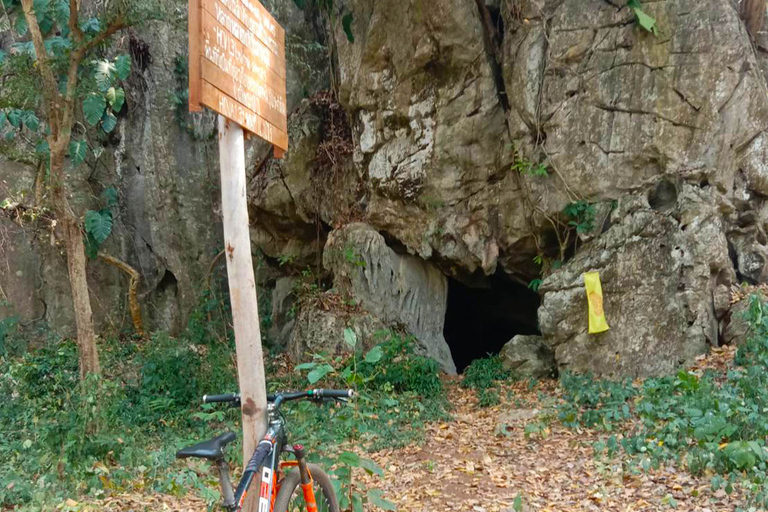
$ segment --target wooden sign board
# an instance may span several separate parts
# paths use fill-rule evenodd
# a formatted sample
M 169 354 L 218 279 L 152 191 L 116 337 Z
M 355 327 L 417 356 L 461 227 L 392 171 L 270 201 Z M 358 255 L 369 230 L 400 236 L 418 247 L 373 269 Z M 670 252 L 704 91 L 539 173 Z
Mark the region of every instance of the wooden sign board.
M 278 155 L 288 149 L 286 93 L 285 32 L 258 0 L 189 0 L 189 111 L 200 111 L 204 105 L 274 145 Z

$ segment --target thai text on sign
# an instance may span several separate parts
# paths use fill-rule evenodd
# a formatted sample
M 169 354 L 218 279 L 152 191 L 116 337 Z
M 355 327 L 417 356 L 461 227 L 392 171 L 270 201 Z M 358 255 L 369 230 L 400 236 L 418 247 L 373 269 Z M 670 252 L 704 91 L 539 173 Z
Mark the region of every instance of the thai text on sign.
M 285 52 L 285 32 L 263 6 L 256 0 L 189 0 L 190 73 L 189 92 L 189 111 L 199 111 L 203 105 L 239 124 L 246 130 L 266 140 L 281 150 L 286 150 L 288 145 L 287 124 Z

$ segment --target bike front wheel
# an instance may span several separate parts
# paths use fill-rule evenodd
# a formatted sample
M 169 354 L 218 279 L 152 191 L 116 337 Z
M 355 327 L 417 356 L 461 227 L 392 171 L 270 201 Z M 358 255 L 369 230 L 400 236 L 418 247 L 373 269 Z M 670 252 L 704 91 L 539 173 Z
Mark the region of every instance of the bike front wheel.
M 300 475 L 298 469 L 290 472 L 284 479 L 275 500 L 274 512 L 307 512 L 300 481 Z M 340 512 L 340 510 L 333 486 L 329 476 L 318 466 L 314 464 L 307 464 L 314 484 L 314 493 L 318 512 Z

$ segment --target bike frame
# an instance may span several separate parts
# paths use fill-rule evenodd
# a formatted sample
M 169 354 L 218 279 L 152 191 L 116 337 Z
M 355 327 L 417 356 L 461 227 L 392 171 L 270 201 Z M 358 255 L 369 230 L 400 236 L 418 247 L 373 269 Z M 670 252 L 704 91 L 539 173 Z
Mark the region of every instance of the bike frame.
M 227 463 L 222 460 L 219 464 L 220 480 L 225 509 L 229 512 L 241 512 L 250 487 L 261 466 L 261 484 L 259 488 L 257 512 L 273 512 L 275 500 L 284 476 L 284 468 L 291 467 L 298 467 L 303 495 L 308 512 L 317 512 L 317 508 L 312 478 L 306 463 L 303 445 L 288 446 L 285 431 L 285 423 L 274 404 L 269 404 L 268 409 L 270 421 L 270 425 L 265 435 L 259 443 L 238 484 L 237 488 L 234 492 L 229 478 Z M 297 458 L 293 461 L 279 461 L 279 455 L 283 453 L 292 453 Z M 258 454 L 260 449 L 269 446 L 269 451 L 265 459 L 259 460 Z

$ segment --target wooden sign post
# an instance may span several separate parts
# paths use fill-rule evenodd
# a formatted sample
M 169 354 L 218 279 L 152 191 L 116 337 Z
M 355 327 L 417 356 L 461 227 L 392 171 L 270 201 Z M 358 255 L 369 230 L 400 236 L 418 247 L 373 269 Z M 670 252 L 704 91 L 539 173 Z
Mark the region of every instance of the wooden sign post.
M 204 105 L 220 114 L 218 119 L 223 221 L 228 279 L 237 353 L 238 375 L 242 405 L 244 465 L 248 462 L 259 440 L 266 432 L 266 390 L 256 290 L 251 251 L 247 202 L 244 142 L 244 129 L 273 144 L 276 157 L 281 157 L 288 148 L 285 65 L 285 32 L 257 0 L 189 0 L 189 111 L 200 111 Z M 250 493 L 245 510 L 253 510 L 257 493 Z

